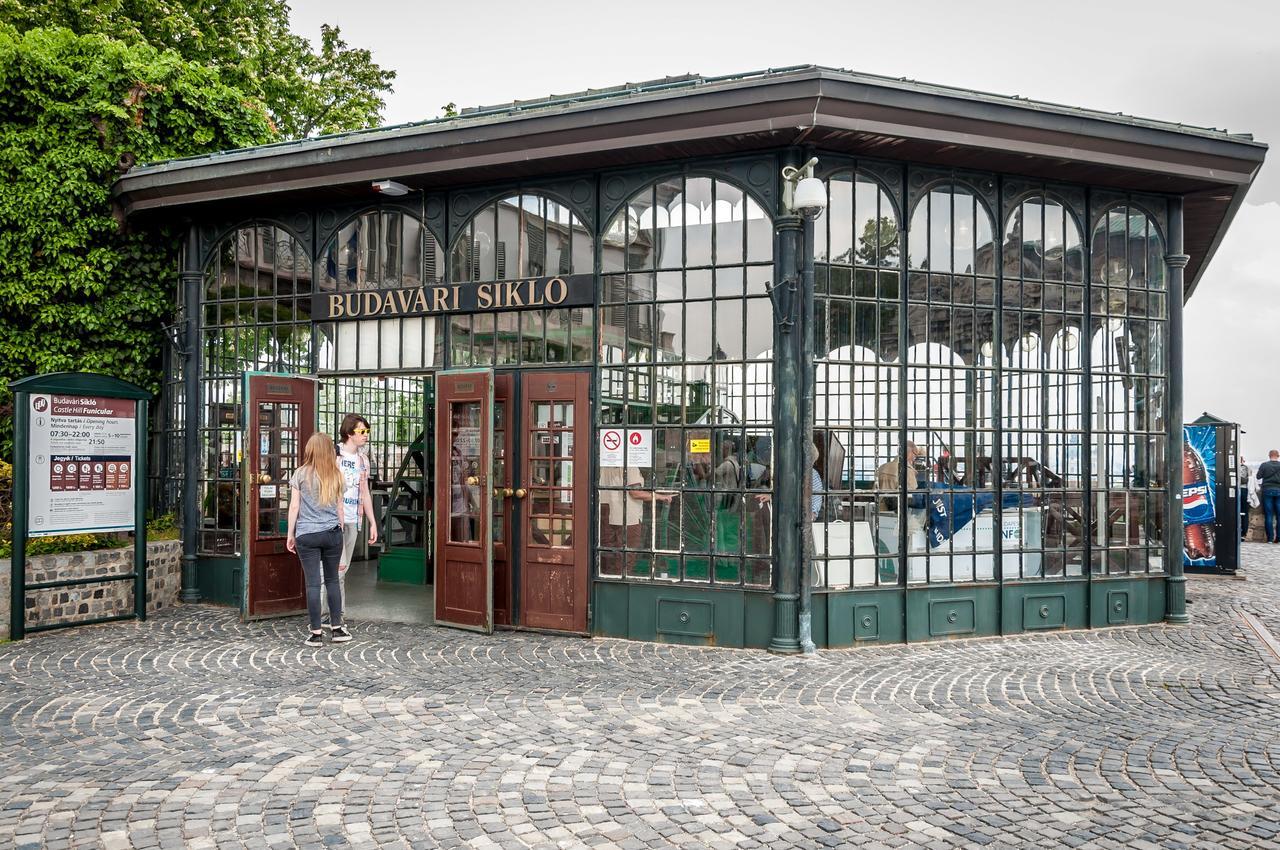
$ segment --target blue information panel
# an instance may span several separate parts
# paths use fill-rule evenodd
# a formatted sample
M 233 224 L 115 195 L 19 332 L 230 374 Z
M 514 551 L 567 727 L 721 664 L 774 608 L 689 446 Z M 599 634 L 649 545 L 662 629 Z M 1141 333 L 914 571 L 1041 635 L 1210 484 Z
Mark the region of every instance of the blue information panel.
M 1216 507 L 1214 502 L 1217 430 L 1214 426 L 1184 426 L 1182 475 L 1183 479 L 1184 566 L 1216 567 L 1215 530 Z

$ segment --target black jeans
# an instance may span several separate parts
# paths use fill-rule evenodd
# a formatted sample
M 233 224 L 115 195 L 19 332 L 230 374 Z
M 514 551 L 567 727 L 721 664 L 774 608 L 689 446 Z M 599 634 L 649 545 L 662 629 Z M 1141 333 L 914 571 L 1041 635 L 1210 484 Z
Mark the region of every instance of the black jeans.
M 338 566 L 342 551 L 343 539 L 341 526 L 329 530 L 296 536 L 296 550 L 304 571 L 310 627 L 313 632 L 321 632 L 321 584 L 324 584 L 332 624 L 335 628 L 343 624 L 342 596 L 338 578 Z

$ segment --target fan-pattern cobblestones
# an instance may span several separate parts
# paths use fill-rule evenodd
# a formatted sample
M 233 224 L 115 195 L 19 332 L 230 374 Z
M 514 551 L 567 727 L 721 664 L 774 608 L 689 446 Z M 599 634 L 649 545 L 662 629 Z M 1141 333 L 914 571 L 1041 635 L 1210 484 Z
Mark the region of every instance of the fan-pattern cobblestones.
M 280 847 L 660 848 L 987 847 L 1207 848 L 1280 847 L 1280 664 L 1242 619 L 1247 611 L 1280 635 L 1280 546 L 1246 544 L 1247 580 L 1191 577 L 1192 627 L 1145 627 L 822 653 L 817 659 L 779 658 L 765 653 L 507 633 L 484 637 L 435 628 L 365 623 L 352 643 L 305 649 L 298 620 L 242 624 L 228 610 L 197 606 L 166 611 L 144 624 L 117 624 L 45 634 L 0 648 L 0 846 L 121 848 Z

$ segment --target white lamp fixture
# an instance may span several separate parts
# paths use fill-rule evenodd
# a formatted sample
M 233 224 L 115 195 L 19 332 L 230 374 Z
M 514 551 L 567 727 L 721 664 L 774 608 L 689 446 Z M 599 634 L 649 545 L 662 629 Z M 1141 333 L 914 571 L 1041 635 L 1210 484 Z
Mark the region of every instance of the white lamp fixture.
M 402 196 L 407 194 L 410 190 L 406 185 L 390 180 L 379 180 L 372 183 L 372 189 L 377 193 L 389 196 Z
M 822 181 L 814 176 L 813 169 L 818 163 L 818 159 L 814 157 L 800 167 L 787 166 L 782 169 L 783 183 L 783 207 L 788 211 L 809 218 L 816 218 L 825 210 L 827 203 L 826 188 Z

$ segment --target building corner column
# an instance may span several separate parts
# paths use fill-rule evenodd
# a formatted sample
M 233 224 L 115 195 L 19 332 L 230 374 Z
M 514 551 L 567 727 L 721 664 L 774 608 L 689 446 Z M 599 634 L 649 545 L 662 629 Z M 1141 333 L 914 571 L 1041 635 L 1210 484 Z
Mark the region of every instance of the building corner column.
M 1168 252 L 1164 259 L 1168 270 L 1168 303 L 1169 343 L 1167 366 L 1169 378 L 1167 421 L 1166 462 L 1168 479 L 1166 541 L 1166 622 L 1172 625 L 1185 625 L 1191 623 L 1186 604 L 1186 582 L 1182 539 L 1183 535 L 1182 465 L 1183 443 L 1183 309 L 1185 268 L 1191 258 L 1183 252 L 1183 206 L 1181 198 L 1174 198 L 1169 203 Z
M 183 471 L 181 517 L 181 535 L 182 541 L 180 601 L 185 604 L 200 602 L 197 568 L 197 554 L 200 519 L 199 498 L 200 467 L 199 436 L 201 409 L 199 370 L 201 361 L 200 328 L 202 281 L 199 251 L 200 242 L 197 227 L 190 224 L 183 252 L 180 278 L 183 292 L 183 325 L 180 337 L 182 341 L 184 414 L 183 421 Z
M 798 393 L 798 417 L 800 430 L 800 468 L 799 472 L 801 521 L 799 525 L 800 548 L 799 573 L 799 641 L 802 654 L 811 655 L 816 653 L 812 632 L 812 597 L 815 553 L 814 526 L 811 509 L 813 492 L 811 471 L 818 459 L 815 443 L 816 372 L 815 329 L 815 219 L 805 215 L 803 223 L 802 255 L 799 259 L 801 274 L 798 336 L 800 377 Z
M 775 219 L 778 254 L 777 270 L 778 282 L 770 290 L 774 311 L 773 415 L 775 430 L 773 461 L 774 490 L 771 498 L 774 509 L 773 562 L 775 567 L 774 628 L 768 651 L 781 654 L 800 654 L 799 625 L 800 571 L 803 559 L 801 532 L 802 518 L 800 470 L 798 466 L 801 455 L 800 433 L 801 349 L 798 327 L 803 309 L 799 290 L 801 272 L 797 260 L 803 225 L 800 216 L 784 214 Z

